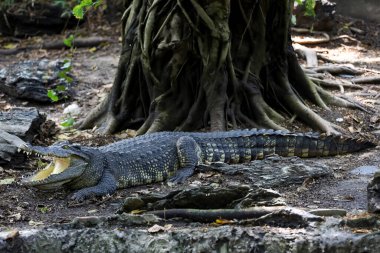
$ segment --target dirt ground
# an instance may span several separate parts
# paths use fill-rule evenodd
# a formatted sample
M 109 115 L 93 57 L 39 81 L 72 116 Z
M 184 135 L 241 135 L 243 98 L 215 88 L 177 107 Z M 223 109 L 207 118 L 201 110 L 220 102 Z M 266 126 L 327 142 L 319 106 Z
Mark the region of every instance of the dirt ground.
M 21 168 L 17 168 L 11 165 L 0 167 L 0 180 L 7 179 L 16 179 L 13 183 L 0 185 L 0 231 L 4 229 L 30 227 L 66 222 L 77 216 L 104 215 L 114 214 L 124 198 L 142 190 L 157 191 L 169 187 L 164 183 L 121 190 L 109 197 L 94 199 L 79 203 L 69 201 L 70 192 L 65 190 L 54 192 L 43 192 L 24 187 L 19 183 L 21 178 L 34 171 L 34 165 L 32 161 Z M 380 163 L 379 149 L 375 149 L 345 156 L 317 159 L 334 169 L 333 175 L 327 178 L 312 179 L 305 181 L 303 185 L 279 186 L 276 190 L 281 192 L 289 205 L 308 208 L 342 208 L 354 213 L 366 210 L 367 203 L 366 196 L 366 187 L 369 180 Z M 77 77 L 78 83 L 75 87 L 75 95 L 72 101 L 51 105 L 42 105 L 13 99 L 0 92 L 0 110 L 7 110 L 16 106 L 33 106 L 46 113 L 47 117 L 58 125 L 65 119 L 62 113 L 64 108 L 73 103 L 77 103 L 81 109 L 81 113 L 78 118 L 84 117 L 89 109 L 97 105 L 111 87 L 118 62 L 120 52 L 119 27 L 115 25 L 110 27 L 103 27 L 97 30 L 97 34 L 91 35 L 108 35 L 115 41 L 96 48 L 76 50 L 73 57 L 73 75 Z M 310 46 L 332 61 L 345 62 L 366 70 L 363 76 L 371 76 L 380 74 L 380 48 L 371 42 L 378 39 L 379 25 L 349 19 L 354 27 L 364 30 L 364 35 L 355 34 L 350 31 L 342 29 L 340 33 L 351 37 L 335 40 L 327 43 Z M 380 132 L 380 99 L 378 93 L 380 86 L 374 84 L 362 85 L 362 89 L 345 89 L 343 94 L 339 94 L 339 90 L 332 91 L 338 94 L 352 97 L 370 108 L 369 113 L 338 108 L 333 108 L 332 112 L 313 108 L 325 117 L 355 135 L 364 135 L 378 141 Z M 61 129 L 59 133 L 48 139 L 38 141 L 48 145 L 57 140 L 67 139 L 89 145 L 101 145 L 133 135 L 133 131 L 125 131 L 114 136 L 97 136 L 92 130 L 82 131 Z M 68 57 L 69 52 L 62 50 L 32 50 L 13 55 L 0 57 L 0 68 L 15 62 L 28 59 L 64 59 Z M 58 36 L 45 36 L 22 40 L 15 40 L 11 38 L 0 38 L 0 46 L 10 43 L 24 44 L 32 44 L 42 40 L 50 40 Z M 310 131 L 297 121 L 296 124 L 290 123 L 292 130 L 303 131 Z M 214 179 L 199 179 L 196 174 L 189 180 L 202 180 L 206 183 Z M 340 26 L 344 27 L 348 19 L 342 17 Z M 361 166 L 374 166 L 365 168 L 354 171 Z M 327 62 L 320 61 L 321 66 Z M 186 187 L 187 183 L 180 187 Z

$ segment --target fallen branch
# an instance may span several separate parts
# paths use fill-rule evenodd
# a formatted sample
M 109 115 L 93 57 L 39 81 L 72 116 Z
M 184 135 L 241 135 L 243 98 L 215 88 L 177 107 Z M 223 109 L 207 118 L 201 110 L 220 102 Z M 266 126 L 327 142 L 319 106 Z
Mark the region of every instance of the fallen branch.
M 63 40 L 53 40 L 55 41 L 45 42 L 41 44 L 43 45 L 38 45 L 22 47 L 13 49 L 0 49 L 0 55 L 9 55 L 16 54 L 23 51 L 37 49 L 66 49 L 70 48 L 68 46 L 64 44 Z M 75 39 L 72 43 L 73 47 L 79 48 L 84 47 L 94 47 L 99 45 L 103 43 L 112 42 L 113 42 L 113 40 L 108 38 L 100 37 L 89 37 L 87 38 L 79 38 Z
M 380 75 L 378 76 L 362 77 L 352 79 L 350 80 L 354 83 L 361 84 L 380 84 Z
M 282 210 L 286 209 L 288 207 L 281 206 L 279 207 L 255 207 L 244 209 L 175 209 L 159 210 L 147 212 L 149 214 L 153 214 L 159 217 L 164 219 L 181 218 L 190 219 L 195 221 L 206 222 L 212 222 L 218 219 L 225 219 L 229 220 L 238 219 L 247 219 L 258 218 L 271 213 Z
M 147 212 L 149 214 L 153 214 L 163 219 L 180 218 L 190 219 L 194 221 L 203 222 L 215 222 L 218 220 L 225 220 L 229 221 L 236 220 L 246 220 L 242 223 L 247 222 L 253 225 L 270 225 L 288 227 L 304 227 L 308 226 L 308 223 L 312 221 L 322 221 L 322 218 L 300 209 L 283 206 L 277 207 L 253 207 L 245 209 L 171 209 Z

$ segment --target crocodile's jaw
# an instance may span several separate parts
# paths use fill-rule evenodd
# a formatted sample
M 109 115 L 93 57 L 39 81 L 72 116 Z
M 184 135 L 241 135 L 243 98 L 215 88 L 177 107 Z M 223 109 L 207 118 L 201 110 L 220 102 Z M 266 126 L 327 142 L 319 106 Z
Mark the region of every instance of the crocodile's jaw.
M 42 170 L 39 171 L 35 174 L 25 179 L 21 182 L 25 185 L 30 186 L 43 190 L 53 190 L 63 186 L 63 185 L 75 180 L 81 176 L 89 164 L 84 160 L 80 158 L 68 157 L 62 158 L 53 158 L 52 162 Z

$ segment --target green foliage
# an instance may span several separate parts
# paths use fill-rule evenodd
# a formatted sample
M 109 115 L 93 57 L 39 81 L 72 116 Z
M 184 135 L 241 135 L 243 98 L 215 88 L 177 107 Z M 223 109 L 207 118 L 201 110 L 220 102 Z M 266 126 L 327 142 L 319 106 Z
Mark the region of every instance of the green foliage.
M 43 214 L 44 214 L 51 211 L 51 208 L 47 206 L 41 206 L 43 207 L 39 207 L 39 211 Z
M 67 83 L 71 83 L 73 82 L 73 78 L 69 76 L 69 73 L 72 69 L 71 61 L 67 59 L 65 60 L 64 61 L 62 68 L 61 66 L 61 70 L 58 74 L 58 77 L 65 80 Z M 60 99 L 58 95 L 60 91 L 61 92 L 66 91 L 66 86 L 62 85 L 58 85 L 53 89 L 48 90 L 47 95 L 51 100 L 51 101 L 56 102 Z
M 75 121 L 71 116 L 67 118 L 62 122 L 61 121 L 60 125 L 65 128 L 68 128 L 73 126 L 75 122 Z
M 49 89 L 47 93 L 47 95 L 53 102 L 57 102 L 59 99 L 59 98 L 56 91 L 54 90 Z
M 64 59 L 64 64 L 61 68 L 61 70 L 58 74 L 58 77 L 63 79 L 69 83 L 72 83 L 74 79 L 67 74 L 72 70 L 71 60 L 66 59 L 65 61 Z M 57 88 L 61 86 L 57 86 Z
M 315 0 L 305 0 L 305 8 L 306 10 L 305 15 L 308 16 L 315 16 L 314 7 L 315 9 L 315 4 L 316 4 Z
M 315 9 L 316 0 L 295 0 L 295 2 L 299 5 L 304 5 L 305 7 L 305 15 L 308 16 L 315 16 L 314 7 Z
M 70 36 L 65 39 L 64 40 L 63 42 L 66 46 L 71 48 L 72 46 L 73 48 L 74 35 L 71 34 Z
M 104 1 L 102 0 L 95 0 L 97 1 L 89 0 L 81 0 L 81 2 L 73 8 L 73 15 L 78 19 L 83 19 L 85 12 L 92 7 L 97 7 Z

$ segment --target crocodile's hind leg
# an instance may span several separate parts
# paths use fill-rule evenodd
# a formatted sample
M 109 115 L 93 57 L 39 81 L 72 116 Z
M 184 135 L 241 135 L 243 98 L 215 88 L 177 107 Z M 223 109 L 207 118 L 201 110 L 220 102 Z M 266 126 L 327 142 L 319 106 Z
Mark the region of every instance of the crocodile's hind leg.
M 115 192 L 117 188 L 117 183 L 115 178 L 109 171 L 105 171 L 100 180 L 98 184 L 94 186 L 81 189 L 74 193 L 71 198 L 72 200 L 81 201 L 82 201 L 87 198 L 97 196 L 104 196 L 108 194 L 111 194 Z
M 201 150 L 199 146 L 194 139 L 188 136 L 184 136 L 179 138 L 176 144 L 177 146 L 177 150 L 179 162 L 179 169 L 173 177 L 168 181 L 176 183 L 182 183 L 188 178 L 193 175 L 196 166 L 201 163 Z

